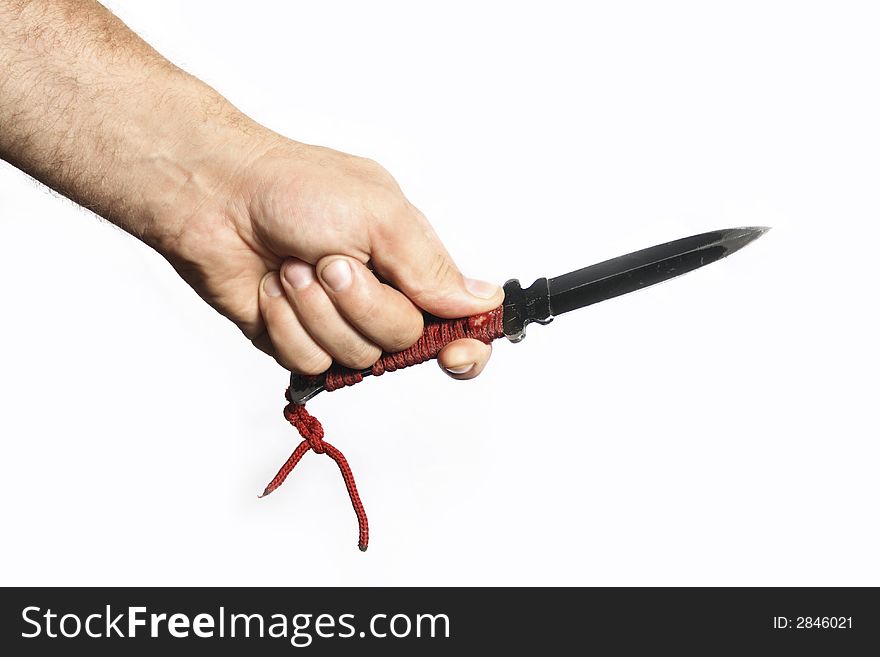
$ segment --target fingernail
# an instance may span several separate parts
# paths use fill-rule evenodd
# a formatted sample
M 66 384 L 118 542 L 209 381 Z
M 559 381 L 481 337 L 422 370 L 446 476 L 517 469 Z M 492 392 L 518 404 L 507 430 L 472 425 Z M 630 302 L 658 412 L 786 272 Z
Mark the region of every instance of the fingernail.
M 335 292 L 340 292 L 347 288 L 352 282 L 352 271 L 348 262 L 344 259 L 338 259 L 333 261 L 323 268 L 321 273 L 321 277 L 326 284 Z
M 283 292 L 280 279 L 277 273 L 273 272 L 265 277 L 263 284 L 263 289 L 266 295 L 270 297 L 279 297 Z
M 301 289 L 306 287 L 311 284 L 315 280 L 313 267 L 307 263 L 300 261 L 296 261 L 286 266 L 284 270 L 284 275 L 289 284 L 295 289 Z
M 469 364 L 457 367 L 449 367 L 443 368 L 449 373 L 459 375 L 464 374 L 470 371 L 474 368 L 474 362 Z
M 468 278 L 464 278 L 464 283 L 467 290 L 474 296 L 484 299 L 492 298 L 497 292 L 498 286 L 492 283 Z

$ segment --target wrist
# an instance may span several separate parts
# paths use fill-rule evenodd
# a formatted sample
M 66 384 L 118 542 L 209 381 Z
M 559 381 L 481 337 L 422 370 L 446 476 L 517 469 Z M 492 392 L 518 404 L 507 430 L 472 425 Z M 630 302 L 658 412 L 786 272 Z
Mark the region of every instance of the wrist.
M 174 82 L 165 81 L 148 95 L 162 99 L 132 123 L 135 140 L 132 160 L 133 170 L 124 174 L 133 182 L 129 194 L 133 201 L 133 211 L 117 223 L 168 258 L 178 258 L 186 255 L 179 252 L 191 248 L 186 239 L 187 234 L 209 230 L 205 223 L 218 221 L 240 204 L 238 182 L 243 171 L 271 145 L 273 136 L 270 132 L 247 117 L 211 88 L 195 79 L 178 71 L 173 73 Z

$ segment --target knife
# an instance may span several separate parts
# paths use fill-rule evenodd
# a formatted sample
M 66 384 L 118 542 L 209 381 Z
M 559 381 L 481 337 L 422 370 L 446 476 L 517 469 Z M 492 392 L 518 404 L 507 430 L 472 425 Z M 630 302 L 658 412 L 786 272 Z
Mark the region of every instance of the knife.
M 358 383 L 368 376 L 376 376 L 435 358 L 446 344 L 461 338 L 475 338 L 487 343 L 502 336 L 515 343 L 524 339 L 527 325 L 532 323 L 549 324 L 556 316 L 665 281 L 719 260 L 739 250 L 768 231 L 768 227 L 740 227 L 707 232 L 643 249 L 552 278 L 540 278 L 527 288 L 522 288 L 518 280 L 512 279 L 504 284 L 504 301 L 497 309 L 471 317 L 455 319 L 441 319 L 426 314 L 424 333 L 413 346 L 401 352 L 384 354 L 370 369 L 354 370 L 335 364 L 324 374 L 313 376 L 291 373 L 288 397 L 292 403 L 302 405 L 319 393 Z

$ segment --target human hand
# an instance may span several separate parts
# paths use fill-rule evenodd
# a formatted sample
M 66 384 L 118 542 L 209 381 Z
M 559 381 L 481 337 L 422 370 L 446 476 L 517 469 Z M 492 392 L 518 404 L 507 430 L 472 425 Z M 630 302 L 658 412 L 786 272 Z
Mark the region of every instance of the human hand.
M 423 215 L 405 197 L 391 175 L 375 162 L 324 148 L 296 143 L 256 128 L 245 131 L 250 146 L 238 145 L 238 153 L 251 153 L 246 165 L 230 172 L 225 182 L 200 203 L 200 209 L 184 221 L 165 220 L 168 225 L 182 226 L 160 247 L 178 271 L 210 305 L 235 322 L 247 337 L 286 368 L 304 374 L 321 374 L 334 361 L 358 370 L 371 366 L 383 352 L 399 351 L 411 345 L 422 334 L 422 310 L 444 318 L 468 316 L 498 307 L 504 296 L 499 286 L 464 278 Z M 477 376 L 487 363 L 492 347 L 476 340 L 462 339 L 445 346 L 437 360 L 452 378 L 467 379 Z

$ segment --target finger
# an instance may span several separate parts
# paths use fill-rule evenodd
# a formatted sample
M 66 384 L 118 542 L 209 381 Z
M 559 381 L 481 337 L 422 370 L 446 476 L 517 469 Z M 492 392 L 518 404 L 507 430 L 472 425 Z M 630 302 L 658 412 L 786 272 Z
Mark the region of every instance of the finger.
M 409 206 L 393 217 L 380 218 L 371 229 L 371 257 L 379 272 L 421 308 L 440 317 L 451 318 L 467 316 L 487 311 L 497 307 L 503 301 L 503 292 L 497 285 L 464 277 L 458 269 L 428 222 L 415 208 Z
M 381 354 L 381 348 L 363 336 L 342 317 L 316 278 L 314 267 L 307 263 L 295 258 L 289 258 L 282 263 L 281 278 L 286 295 L 301 324 L 317 343 L 338 362 L 350 368 L 361 369 L 369 367 L 377 361 Z
M 272 354 L 281 365 L 287 369 L 303 374 L 319 374 L 329 368 L 332 362 L 331 356 L 313 339 L 299 321 L 285 294 L 278 272 L 270 272 L 261 280 L 259 296 L 259 306 L 273 350 Z M 263 339 L 258 346 L 262 348 L 267 347 Z
M 452 342 L 442 349 L 438 357 L 438 362 L 443 370 L 451 377 L 460 380 L 466 380 L 474 378 L 483 371 L 492 353 L 491 345 L 472 339 L 461 339 Z
M 275 349 L 268 334 L 265 330 L 252 340 L 252 344 L 258 349 L 268 355 L 277 360 Z M 265 321 L 264 326 L 265 328 Z
M 423 316 L 421 311 L 404 295 L 390 286 L 382 284 L 366 266 L 356 259 L 343 256 L 328 256 L 320 260 L 315 268 L 323 288 L 341 314 L 358 331 L 387 352 L 397 352 L 409 347 L 420 337 L 423 330 Z

